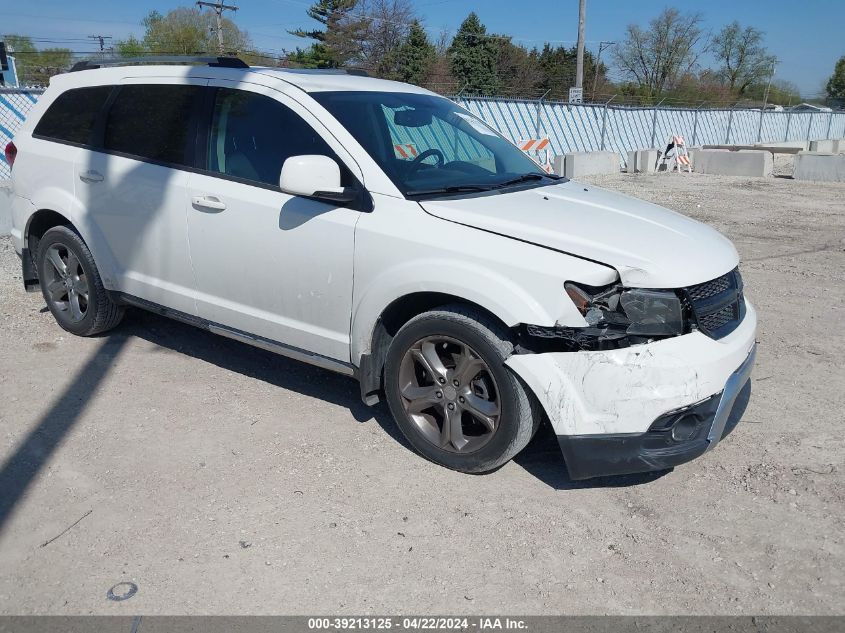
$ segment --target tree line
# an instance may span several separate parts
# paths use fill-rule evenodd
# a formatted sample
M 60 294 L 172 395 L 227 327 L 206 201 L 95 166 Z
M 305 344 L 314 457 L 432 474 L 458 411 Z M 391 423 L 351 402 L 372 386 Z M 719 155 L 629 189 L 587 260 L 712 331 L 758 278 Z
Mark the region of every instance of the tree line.
M 444 94 L 564 100 L 575 83 L 576 48 L 547 43 L 540 47 L 527 48 L 507 35 L 490 32 L 475 12 L 469 13 L 452 36 L 444 32 L 433 40 L 410 0 L 318 0 L 305 11 L 312 24 L 288 31 L 304 43 L 291 51 L 262 52 L 254 46 L 249 35 L 228 18 L 223 19 L 224 51 L 242 56 L 249 64 L 319 68 L 357 67 L 375 76 L 413 83 Z M 712 106 L 746 102 L 750 106 L 764 102 L 786 104 L 801 101 L 796 87 L 774 78 L 777 60 L 768 50 L 761 30 L 733 22 L 712 34 L 706 31 L 702 15 L 668 8 L 646 25 L 630 24 L 619 42 L 607 48 L 603 58 L 585 50 L 584 100 L 605 101 L 612 97 L 616 103 L 653 104 L 708 103 Z M 218 52 L 214 13 L 184 6 L 163 14 L 154 10 L 143 20 L 144 34 L 115 42 L 115 54 L 126 57 L 154 54 L 186 55 Z M 73 57 L 71 50 L 58 48 L 38 50 L 27 37 L 4 36 L 17 55 L 20 76 L 29 83 L 41 83 L 70 64 Z M 826 85 L 827 97 L 834 103 L 845 98 L 845 56 Z M 704 67 L 702 59 L 712 60 L 713 64 Z

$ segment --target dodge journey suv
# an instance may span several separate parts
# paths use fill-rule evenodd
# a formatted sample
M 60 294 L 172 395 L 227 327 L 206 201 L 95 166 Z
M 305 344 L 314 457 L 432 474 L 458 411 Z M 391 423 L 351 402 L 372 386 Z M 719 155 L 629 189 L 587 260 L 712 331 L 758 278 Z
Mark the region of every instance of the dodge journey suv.
M 446 98 L 413 86 L 340 71 L 304 71 L 250 67 L 234 57 L 149 65 L 81 64 L 54 79 L 6 151 L 13 179 L 13 237 L 27 290 L 39 287 L 60 328 L 87 337 L 118 326 L 126 305 L 149 309 L 240 341 L 355 377 L 368 405 L 384 399 L 411 446 L 431 461 L 469 474 L 492 471 L 523 450 L 545 418 L 555 431 L 572 479 L 669 468 L 704 454 L 732 430 L 747 401 L 755 349 L 756 313 L 744 297 L 736 248 L 715 230 L 658 206 L 549 174 L 486 123 Z

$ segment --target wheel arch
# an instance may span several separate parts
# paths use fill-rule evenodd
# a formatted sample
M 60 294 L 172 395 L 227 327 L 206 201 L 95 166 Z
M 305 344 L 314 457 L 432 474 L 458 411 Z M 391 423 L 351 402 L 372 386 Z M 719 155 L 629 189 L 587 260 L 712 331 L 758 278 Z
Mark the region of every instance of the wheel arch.
M 23 234 L 22 263 L 22 274 L 25 287 L 27 291 L 35 291 L 40 285 L 35 258 L 40 240 L 47 231 L 57 226 L 68 226 L 76 230 L 72 222 L 66 215 L 49 208 L 40 208 L 31 214 L 26 223 Z
M 382 390 L 382 380 L 385 361 L 390 344 L 401 327 L 413 318 L 441 306 L 458 304 L 475 310 L 501 324 L 503 328 L 509 329 L 508 325 L 490 309 L 466 298 L 445 292 L 429 291 L 417 291 L 400 296 L 387 305 L 376 320 L 369 339 L 368 351 L 360 355 L 357 365 L 362 397 L 365 403 L 373 405 L 379 401 Z
M 69 226 L 76 230 L 70 218 L 59 212 L 49 208 L 40 208 L 29 217 L 24 233 L 24 244 L 34 252 L 38 242 L 47 230 L 56 226 Z

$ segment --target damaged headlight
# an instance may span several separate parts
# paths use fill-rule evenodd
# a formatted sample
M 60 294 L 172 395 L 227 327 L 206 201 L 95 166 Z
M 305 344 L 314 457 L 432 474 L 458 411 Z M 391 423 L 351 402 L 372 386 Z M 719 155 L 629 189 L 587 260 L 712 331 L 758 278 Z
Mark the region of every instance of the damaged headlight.
M 614 331 L 623 331 L 628 336 L 645 338 L 675 336 L 685 333 L 684 311 L 680 298 L 673 290 L 624 289 L 620 286 L 598 289 L 567 282 L 565 286 L 567 293 L 586 320 L 590 328 Z

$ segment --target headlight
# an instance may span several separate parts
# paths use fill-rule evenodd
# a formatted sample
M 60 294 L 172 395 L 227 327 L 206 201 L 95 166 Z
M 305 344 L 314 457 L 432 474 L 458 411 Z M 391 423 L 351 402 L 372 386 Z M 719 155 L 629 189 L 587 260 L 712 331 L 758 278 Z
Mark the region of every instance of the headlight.
M 673 336 L 683 334 L 685 330 L 682 302 L 675 292 L 668 290 L 624 289 L 620 286 L 599 289 L 582 286 L 569 282 L 565 286 L 567 292 L 591 328 L 595 328 L 624 331 L 628 336 L 645 338 Z

